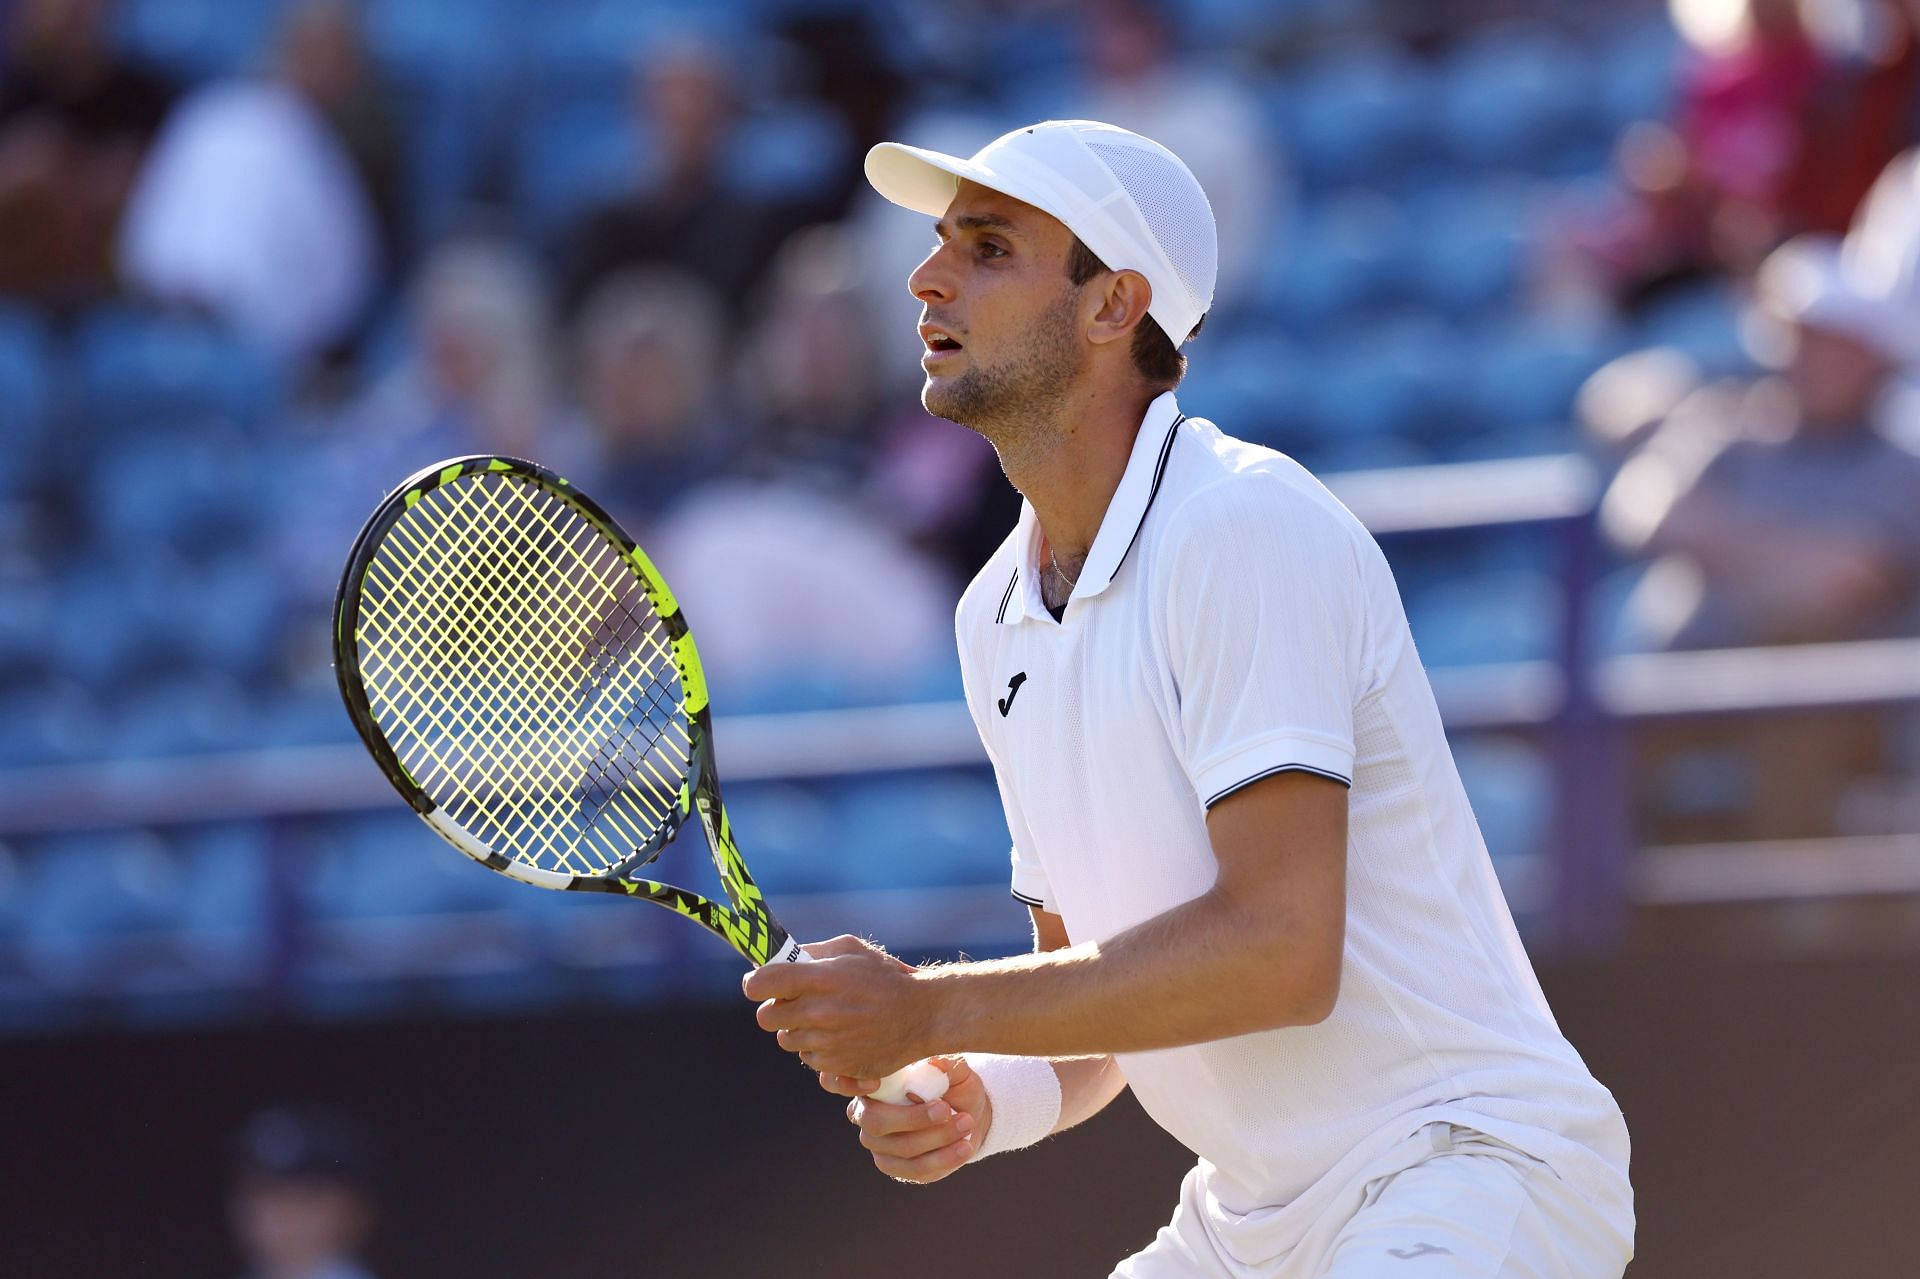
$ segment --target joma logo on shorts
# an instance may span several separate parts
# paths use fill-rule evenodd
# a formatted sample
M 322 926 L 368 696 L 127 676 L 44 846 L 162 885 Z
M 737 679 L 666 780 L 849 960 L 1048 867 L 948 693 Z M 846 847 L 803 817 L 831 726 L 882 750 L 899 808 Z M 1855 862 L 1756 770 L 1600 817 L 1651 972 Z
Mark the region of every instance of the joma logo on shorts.
M 1402 1260 L 1411 1259 L 1430 1254 L 1443 1254 L 1452 1255 L 1448 1249 L 1423 1242 L 1408 1249 L 1395 1248 L 1387 1250 L 1390 1255 Z

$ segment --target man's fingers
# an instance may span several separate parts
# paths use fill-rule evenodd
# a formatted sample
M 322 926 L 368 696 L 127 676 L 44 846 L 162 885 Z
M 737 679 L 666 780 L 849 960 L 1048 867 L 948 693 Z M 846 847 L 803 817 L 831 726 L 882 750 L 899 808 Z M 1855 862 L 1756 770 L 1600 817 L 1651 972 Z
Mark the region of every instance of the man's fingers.
M 946 1122 L 899 1132 L 883 1133 L 874 1131 L 862 1125 L 859 1139 L 862 1146 L 877 1156 L 905 1159 L 918 1158 L 969 1138 L 973 1126 L 971 1117 L 963 1113 L 956 1113 Z
M 862 1131 L 881 1136 L 928 1129 L 953 1123 L 956 1112 L 944 1099 L 925 1104 L 895 1105 L 876 1101 L 865 1096 L 857 1098 L 849 1110 L 850 1118 L 861 1127 Z
M 819 1071 L 819 1081 L 822 1088 L 832 1094 L 855 1099 L 863 1097 L 879 1085 L 877 1080 L 864 1080 L 854 1077 Z
M 859 938 L 844 934 L 821 942 L 804 944 L 802 947 L 814 960 L 854 954 L 876 953 L 880 949 Z
M 884 1174 L 897 1180 L 921 1184 L 936 1181 L 949 1175 L 963 1165 L 972 1157 L 973 1149 L 969 1141 L 956 1141 L 919 1157 L 907 1158 L 875 1154 L 874 1161 L 876 1168 Z
M 787 999 L 795 997 L 817 987 L 821 977 L 814 965 L 795 963 L 773 963 L 749 972 L 742 978 L 742 988 L 747 997 L 756 1000 Z

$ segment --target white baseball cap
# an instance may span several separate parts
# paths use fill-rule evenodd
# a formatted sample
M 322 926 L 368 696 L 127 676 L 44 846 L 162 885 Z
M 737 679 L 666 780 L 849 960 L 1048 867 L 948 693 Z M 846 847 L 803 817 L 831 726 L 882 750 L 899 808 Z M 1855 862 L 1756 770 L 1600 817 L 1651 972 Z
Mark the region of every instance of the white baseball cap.
M 896 143 L 878 143 L 865 156 L 865 175 L 877 192 L 893 203 L 938 218 L 944 214 L 964 179 L 1032 205 L 1062 222 L 1110 269 L 1136 271 L 1147 279 L 1153 293 L 1148 313 L 1178 347 L 1211 307 L 1217 277 L 1217 233 L 1210 202 L 1187 166 L 1168 149 L 1142 136 L 1106 123 L 1076 120 L 1043 122 L 1008 132 L 966 159 Z

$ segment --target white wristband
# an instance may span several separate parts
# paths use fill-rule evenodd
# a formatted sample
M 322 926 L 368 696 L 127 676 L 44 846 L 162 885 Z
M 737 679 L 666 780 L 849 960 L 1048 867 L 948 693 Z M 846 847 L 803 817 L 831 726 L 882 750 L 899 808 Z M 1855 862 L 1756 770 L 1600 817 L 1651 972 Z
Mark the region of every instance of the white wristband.
M 1058 1077 L 1050 1060 L 1038 1057 L 967 1053 L 964 1059 L 980 1079 L 991 1106 L 991 1121 L 986 1137 L 969 1162 L 1033 1145 L 1051 1133 L 1061 1114 L 1062 1096 Z

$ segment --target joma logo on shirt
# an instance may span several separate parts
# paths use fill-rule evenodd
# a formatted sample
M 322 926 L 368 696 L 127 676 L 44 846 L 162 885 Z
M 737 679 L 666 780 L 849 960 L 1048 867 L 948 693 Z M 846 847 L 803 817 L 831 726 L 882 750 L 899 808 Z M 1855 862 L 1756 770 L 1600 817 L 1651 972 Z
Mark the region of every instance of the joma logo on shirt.
M 1012 703 L 1016 696 L 1019 688 L 1026 680 L 1027 676 L 1025 672 L 1020 672 L 1009 680 L 1008 696 L 997 701 L 999 711 L 1003 718 L 1009 714 Z

